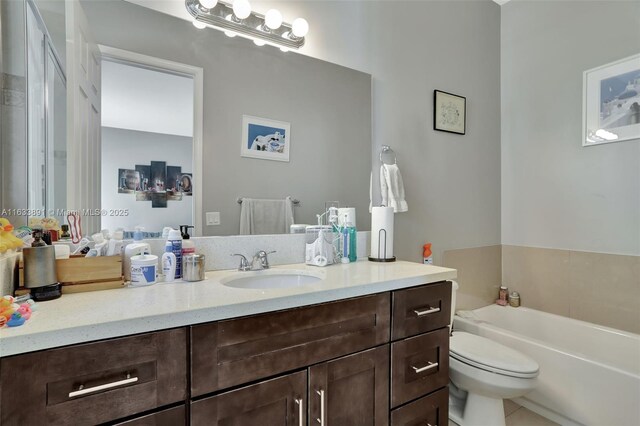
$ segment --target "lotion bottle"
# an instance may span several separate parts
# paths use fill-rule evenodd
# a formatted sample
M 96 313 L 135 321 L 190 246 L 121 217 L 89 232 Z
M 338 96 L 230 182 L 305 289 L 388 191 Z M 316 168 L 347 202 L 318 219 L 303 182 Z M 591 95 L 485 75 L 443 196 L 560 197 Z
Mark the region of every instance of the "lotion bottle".
M 170 282 L 174 281 L 176 273 L 176 257 L 173 251 L 173 246 L 172 242 L 167 240 L 165 247 L 165 253 L 163 253 L 161 260 L 162 273 L 163 273 L 166 282 Z

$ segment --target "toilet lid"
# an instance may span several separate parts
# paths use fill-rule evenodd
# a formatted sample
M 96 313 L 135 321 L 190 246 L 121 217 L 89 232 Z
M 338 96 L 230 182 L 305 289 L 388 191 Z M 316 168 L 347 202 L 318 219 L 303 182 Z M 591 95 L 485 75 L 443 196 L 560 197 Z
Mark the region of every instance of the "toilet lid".
M 455 331 L 451 337 L 450 342 L 450 356 L 460 361 L 485 370 L 509 376 L 530 378 L 538 375 L 539 367 L 537 363 L 532 359 L 517 351 L 486 338 L 466 332 Z

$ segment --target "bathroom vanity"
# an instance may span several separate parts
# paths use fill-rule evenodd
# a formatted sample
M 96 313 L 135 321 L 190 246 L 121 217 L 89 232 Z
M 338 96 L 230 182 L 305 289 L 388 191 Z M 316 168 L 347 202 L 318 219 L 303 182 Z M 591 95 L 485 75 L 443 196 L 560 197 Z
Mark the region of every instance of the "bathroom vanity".
M 126 289 L 65 296 L 57 301 L 42 303 L 40 312 L 21 330 L 0 330 L 0 424 L 46 424 L 67 425 L 109 423 L 133 425 L 371 425 L 447 424 L 450 299 L 455 270 L 404 262 L 383 265 L 364 261 L 311 271 L 324 274 L 317 284 L 282 289 L 252 290 L 225 286 L 228 277 L 242 272 L 220 271 L 207 274 L 207 280 L 197 283 L 165 283 L 146 288 Z M 301 264 L 272 268 L 272 270 L 303 269 Z M 81 316 L 64 310 L 77 305 Z M 110 304 L 119 297 L 120 305 Z

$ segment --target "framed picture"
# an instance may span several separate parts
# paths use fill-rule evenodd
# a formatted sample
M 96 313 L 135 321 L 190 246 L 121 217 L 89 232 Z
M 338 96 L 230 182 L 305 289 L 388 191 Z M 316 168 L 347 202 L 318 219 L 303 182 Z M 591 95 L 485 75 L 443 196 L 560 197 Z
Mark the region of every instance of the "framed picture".
M 288 162 L 291 139 L 290 130 L 290 123 L 245 115 L 243 115 L 241 156 L 245 157 Z
M 636 139 L 640 139 L 640 54 L 588 70 L 583 73 L 583 125 L 582 146 L 588 146 Z
M 460 134 L 464 135 L 466 131 L 466 98 L 461 96 L 456 95 L 438 90 L 434 90 L 434 130 Z
M 131 194 L 135 193 L 139 185 L 140 179 L 139 174 L 136 170 L 124 169 L 118 169 L 118 193 Z

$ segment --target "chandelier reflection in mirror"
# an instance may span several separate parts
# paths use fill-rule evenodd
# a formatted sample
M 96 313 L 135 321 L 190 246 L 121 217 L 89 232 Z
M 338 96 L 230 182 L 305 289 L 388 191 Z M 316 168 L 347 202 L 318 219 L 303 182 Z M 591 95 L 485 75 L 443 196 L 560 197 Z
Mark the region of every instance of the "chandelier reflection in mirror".
M 308 32 L 309 26 L 306 20 L 302 18 L 297 18 L 290 24 L 283 22 L 282 14 L 277 9 L 271 9 L 264 16 L 252 11 L 251 6 L 248 0 L 234 0 L 230 3 L 216 0 L 185 0 L 186 9 L 193 18 L 193 25 L 197 28 L 202 29 L 208 26 L 222 31 L 229 37 L 239 36 L 250 39 L 258 46 L 271 45 L 279 48 L 285 52 L 292 49 L 297 49 L 303 46 L 305 42 L 305 36 Z

